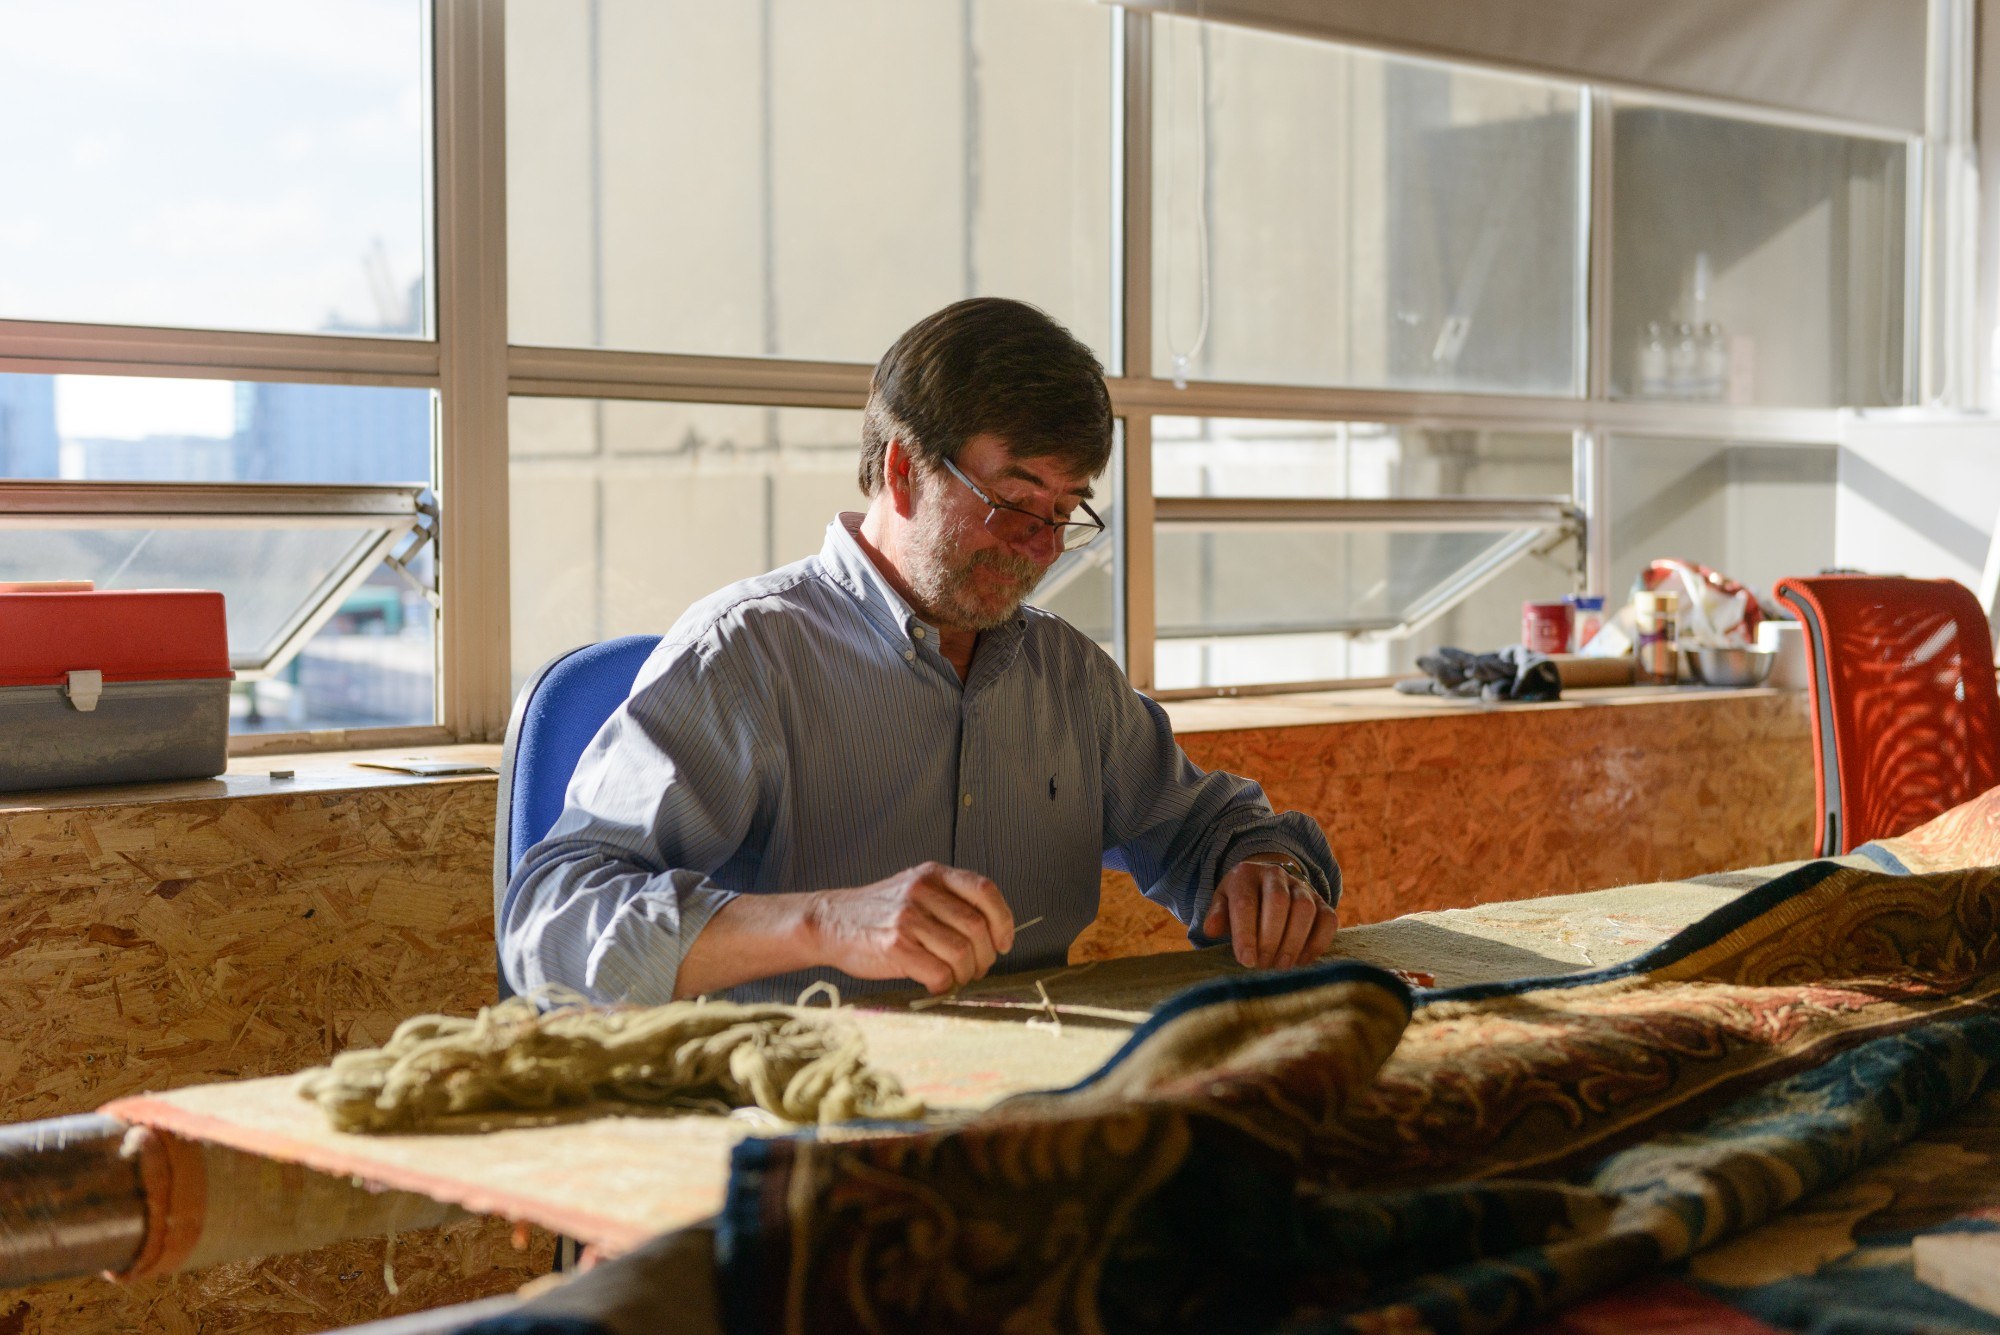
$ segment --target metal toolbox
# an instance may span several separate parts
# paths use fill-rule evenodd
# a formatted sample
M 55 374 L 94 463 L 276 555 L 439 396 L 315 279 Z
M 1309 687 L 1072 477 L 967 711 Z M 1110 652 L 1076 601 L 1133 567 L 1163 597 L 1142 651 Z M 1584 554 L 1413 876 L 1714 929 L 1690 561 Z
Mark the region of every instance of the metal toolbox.
M 137 591 L 0 592 L 0 791 L 215 776 L 226 768 L 231 673 L 222 594 L 213 591 L 147 590 Z

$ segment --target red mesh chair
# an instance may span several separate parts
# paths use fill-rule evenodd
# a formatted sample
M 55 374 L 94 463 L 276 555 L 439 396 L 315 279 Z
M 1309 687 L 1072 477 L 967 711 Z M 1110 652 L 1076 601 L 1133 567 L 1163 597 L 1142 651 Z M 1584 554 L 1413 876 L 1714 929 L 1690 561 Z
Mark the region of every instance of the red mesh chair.
M 1874 838 L 1900 835 L 2000 782 L 2000 711 L 1989 623 L 1974 594 L 1955 581 L 1844 575 L 1782 580 L 1776 598 L 1798 616 L 1806 630 L 1811 660 L 1810 703 L 1813 714 L 1820 856 L 1841 855 Z

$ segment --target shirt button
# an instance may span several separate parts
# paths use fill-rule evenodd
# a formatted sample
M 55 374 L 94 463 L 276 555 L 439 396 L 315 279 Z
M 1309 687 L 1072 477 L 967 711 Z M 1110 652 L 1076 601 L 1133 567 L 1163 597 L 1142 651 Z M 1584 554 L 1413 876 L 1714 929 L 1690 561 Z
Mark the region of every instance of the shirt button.
M 973 794 L 967 791 L 962 797 L 962 805 L 969 808 L 973 803 Z
M 906 661 L 913 660 L 915 656 L 915 652 L 914 649 L 907 649 L 902 653 Z
M 921 640 L 926 637 L 926 629 L 920 625 L 913 628 L 911 632 L 914 639 Z

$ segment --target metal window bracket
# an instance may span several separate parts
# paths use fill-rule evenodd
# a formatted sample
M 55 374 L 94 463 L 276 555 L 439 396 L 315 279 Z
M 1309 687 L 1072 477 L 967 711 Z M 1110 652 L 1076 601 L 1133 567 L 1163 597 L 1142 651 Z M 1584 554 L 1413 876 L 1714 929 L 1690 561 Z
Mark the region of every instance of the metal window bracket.
M 436 585 L 437 553 L 441 527 L 441 514 L 434 493 L 427 490 L 417 500 L 418 518 L 399 547 L 385 556 L 383 562 L 425 598 L 434 611 L 441 610 L 441 596 Z M 411 564 L 427 548 L 432 549 L 432 578 L 427 579 L 411 569 Z

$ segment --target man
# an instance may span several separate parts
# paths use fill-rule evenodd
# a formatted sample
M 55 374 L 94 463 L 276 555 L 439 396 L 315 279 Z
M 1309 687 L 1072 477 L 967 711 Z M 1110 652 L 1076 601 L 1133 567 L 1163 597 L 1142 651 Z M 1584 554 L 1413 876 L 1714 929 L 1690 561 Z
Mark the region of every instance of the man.
M 1035 308 L 984 297 L 952 305 L 906 331 L 876 367 L 865 417 L 860 479 L 869 509 L 834 520 L 820 555 L 729 587 L 692 607 L 666 635 L 579 764 L 561 818 L 519 865 L 499 927 L 502 964 L 517 991 L 559 983 L 598 999 L 651 1003 L 709 993 L 788 1002 L 814 980 L 833 981 L 847 995 L 920 984 L 935 995 L 1004 967 L 1057 965 L 1097 911 L 1100 865 L 1127 870 L 1204 944 L 1227 937 L 1244 965 L 1282 968 L 1318 959 L 1334 934 L 1339 875 L 1321 830 L 1303 814 L 1274 815 L 1256 783 L 1195 768 L 1174 742 L 1167 719 L 1084 634 L 1022 601 L 1060 556 L 1102 531 L 1088 502 L 1111 453 L 1113 421 L 1100 365 L 1086 348 Z

